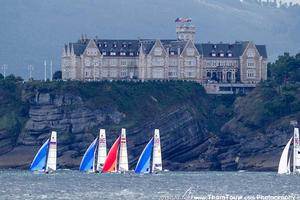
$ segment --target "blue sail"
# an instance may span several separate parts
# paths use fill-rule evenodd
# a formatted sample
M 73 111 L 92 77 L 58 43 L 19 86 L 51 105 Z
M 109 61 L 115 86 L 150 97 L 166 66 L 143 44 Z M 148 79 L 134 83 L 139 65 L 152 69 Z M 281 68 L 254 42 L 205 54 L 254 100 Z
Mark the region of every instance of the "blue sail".
M 42 146 L 39 150 L 34 159 L 30 167 L 30 170 L 33 171 L 41 171 L 45 170 L 47 157 L 49 145 L 49 138 Z
M 135 169 L 135 173 L 150 173 L 150 163 L 151 155 L 153 150 L 153 146 L 154 142 L 153 141 L 153 137 L 148 143 L 144 149 L 142 153 L 139 158 L 137 165 Z
M 95 155 L 96 148 L 97 144 L 97 139 L 99 138 L 96 138 L 91 144 L 85 153 L 82 159 L 79 170 L 82 171 L 94 171 Z

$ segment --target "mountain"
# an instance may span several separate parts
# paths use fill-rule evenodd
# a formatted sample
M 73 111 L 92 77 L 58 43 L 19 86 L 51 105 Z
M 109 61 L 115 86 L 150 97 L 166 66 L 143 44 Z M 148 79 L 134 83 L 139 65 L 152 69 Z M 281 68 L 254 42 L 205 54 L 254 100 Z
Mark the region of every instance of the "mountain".
M 33 76 L 37 79 L 43 78 L 43 60 L 53 60 L 55 70 L 60 69 L 60 58 L 63 45 L 68 42 L 78 40 L 82 33 L 86 33 L 89 37 L 110 38 L 114 39 L 121 38 L 127 39 L 146 38 L 175 38 L 175 27 L 174 18 L 182 16 L 190 16 L 197 27 L 196 41 L 201 42 L 233 42 L 237 40 L 252 40 L 259 44 L 266 44 L 270 60 L 274 60 L 280 54 L 285 51 L 295 53 L 299 51 L 300 37 L 300 6 L 278 8 L 269 6 L 262 6 L 252 1 L 226 0 L 222 1 L 216 0 L 188 0 L 184 1 L 176 0 L 171 1 L 163 0 L 144 0 L 143 2 L 136 0 L 112 0 L 108 1 L 100 0 L 54 0 L 50 1 L 40 0 L 29 0 L 25 2 L 21 0 L 7 0 L 1 3 L 0 22 L 1 29 L 0 34 L 0 65 L 8 64 L 7 74 L 14 73 L 28 78 L 28 64 L 34 64 Z

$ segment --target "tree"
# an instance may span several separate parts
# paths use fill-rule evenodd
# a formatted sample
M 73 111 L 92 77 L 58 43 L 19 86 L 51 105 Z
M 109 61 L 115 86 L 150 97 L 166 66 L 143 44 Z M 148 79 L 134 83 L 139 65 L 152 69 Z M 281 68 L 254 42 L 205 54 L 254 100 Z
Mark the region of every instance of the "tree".
M 53 75 L 53 80 L 61 80 L 62 78 L 62 72 L 60 71 L 56 71 Z

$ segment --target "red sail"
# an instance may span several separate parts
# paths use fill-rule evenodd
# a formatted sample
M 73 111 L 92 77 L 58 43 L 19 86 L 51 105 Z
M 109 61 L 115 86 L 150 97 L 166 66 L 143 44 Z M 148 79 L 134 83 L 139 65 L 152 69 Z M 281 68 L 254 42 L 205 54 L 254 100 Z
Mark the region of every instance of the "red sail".
M 120 137 L 118 137 L 112 146 L 108 154 L 104 164 L 103 166 L 102 173 L 113 172 L 117 171 L 116 170 L 117 162 L 118 148 L 119 150 Z

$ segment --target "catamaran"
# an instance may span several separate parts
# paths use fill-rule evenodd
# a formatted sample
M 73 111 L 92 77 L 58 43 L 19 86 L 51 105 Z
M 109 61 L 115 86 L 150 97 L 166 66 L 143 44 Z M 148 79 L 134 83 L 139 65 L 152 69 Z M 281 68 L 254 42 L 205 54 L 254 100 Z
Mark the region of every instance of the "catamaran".
M 83 172 L 89 172 L 93 173 L 94 172 L 98 172 L 102 170 L 103 165 L 106 158 L 106 138 L 105 129 L 100 129 L 99 137 L 96 138 L 90 145 L 86 151 L 82 159 L 79 170 Z M 98 152 L 97 161 L 96 158 L 96 151 L 98 147 Z M 99 143 L 98 141 L 99 139 Z
M 112 146 L 108 154 L 104 164 L 103 166 L 102 173 L 113 173 L 117 172 L 124 173 L 128 171 L 128 156 L 127 152 L 126 135 L 126 129 L 123 128 L 121 131 L 121 136 L 118 137 Z M 118 160 L 118 156 L 119 154 L 119 158 Z M 119 160 L 119 165 L 118 163 Z M 120 150 L 120 154 L 119 152 Z
M 142 153 L 139 158 L 137 165 L 135 169 L 135 173 L 153 173 L 157 172 L 162 171 L 162 160 L 161 151 L 160 136 L 159 129 L 155 129 L 154 136 L 155 137 L 152 137 L 144 149 Z M 152 155 L 152 168 L 150 168 L 150 163 L 151 157 Z
M 278 170 L 278 174 L 292 174 L 290 173 L 296 174 L 300 173 L 300 153 L 299 134 L 299 130 L 298 128 L 294 128 L 294 135 L 290 139 L 286 145 L 282 153 L 279 164 Z M 291 164 L 291 157 L 292 152 L 289 151 L 292 142 L 293 140 L 293 170 L 292 172 L 290 168 Z
M 57 133 L 54 131 L 52 131 L 50 138 L 44 143 L 35 156 L 30 167 L 30 170 L 33 171 L 38 171 L 47 173 L 51 172 L 56 171 L 57 155 Z

